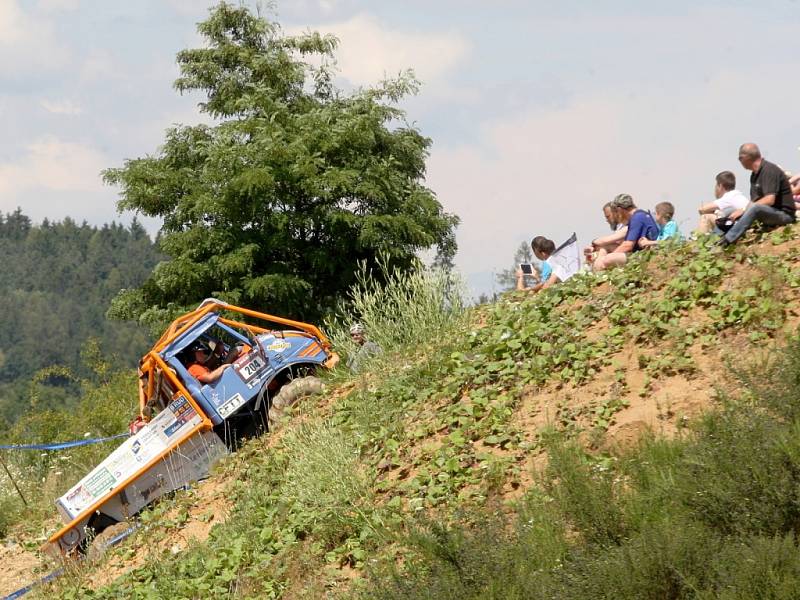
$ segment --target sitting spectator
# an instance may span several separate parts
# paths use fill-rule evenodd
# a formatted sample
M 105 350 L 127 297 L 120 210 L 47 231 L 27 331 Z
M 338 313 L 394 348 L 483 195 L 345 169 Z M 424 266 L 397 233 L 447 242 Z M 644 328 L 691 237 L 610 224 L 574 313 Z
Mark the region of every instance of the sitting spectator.
M 795 202 L 795 210 L 800 212 L 800 173 L 798 173 L 789 178 L 790 187 Z
M 352 341 L 358 345 L 359 347 L 355 353 L 348 357 L 347 362 L 347 367 L 354 373 L 359 373 L 363 368 L 369 359 L 382 353 L 382 348 L 376 343 L 367 339 L 364 326 L 359 323 L 354 323 L 349 330 Z
M 655 241 L 644 237 L 639 238 L 639 247 L 642 248 L 653 246 L 662 241 L 669 239 L 681 239 L 681 235 L 677 223 L 673 220 L 674 214 L 674 206 L 669 202 L 661 202 L 655 206 L 655 220 L 659 228 L 659 234 Z
M 699 209 L 700 218 L 697 233 L 704 234 L 715 232 L 719 234 L 725 233 L 716 225 L 717 219 L 727 218 L 735 211 L 746 208 L 749 202 L 746 196 L 741 192 L 735 189 L 736 183 L 735 175 L 729 171 L 723 171 L 717 175 L 714 189 L 715 201 L 702 205 Z
M 592 263 L 592 256 L 599 251 L 609 252 L 615 249 L 625 238 L 627 231 L 627 226 L 619 222 L 616 217 L 612 202 L 608 202 L 603 207 L 604 216 L 611 229 L 614 233 L 607 236 L 597 238 L 592 241 L 590 246 L 587 246 L 583 251 L 585 259 L 588 263 Z
M 531 243 L 531 247 L 534 254 L 541 262 L 540 277 L 540 281 L 531 287 L 526 287 L 525 282 L 524 274 L 520 268 L 516 272 L 516 290 L 528 290 L 532 292 L 536 292 L 549 287 L 561 280 L 554 274 L 550 265 L 547 260 L 555 251 L 556 247 L 553 241 L 542 236 L 536 236 Z
M 642 249 L 639 242 L 642 237 L 654 241 L 658 236 L 659 228 L 652 216 L 649 212 L 637 209 L 631 196 L 627 194 L 619 194 L 612 203 L 616 218 L 619 222 L 627 226 L 627 232 L 623 241 L 611 252 L 607 253 L 602 250 L 598 251 L 598 255 L 593 264 L 593 270 L 600 271 L 627 264 L 628 254 Z
M 725 246 L 734 243 L 757 221 L 769 226 L 787 225 L 795 222 L 795 205 L 788 179 L 781 168 L 763 158 L 757 145 L 752 143 L 746 143 L 739 148 L 739 159 L 743 167 L 752 171 L 750 178 L 750 195 L 751 203 L 747 208 L 735 211 L 728 217 L 736 223 L 720 238 L 720 245 Z

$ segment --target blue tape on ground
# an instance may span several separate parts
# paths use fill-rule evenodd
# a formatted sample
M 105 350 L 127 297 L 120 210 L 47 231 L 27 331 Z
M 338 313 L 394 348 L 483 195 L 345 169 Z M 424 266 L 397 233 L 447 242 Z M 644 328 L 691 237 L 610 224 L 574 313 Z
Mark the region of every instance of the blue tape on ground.
M 129 437 L 129 433 L 125 432 L 113 436 L 102 438 L 83 439 L 66 442 L 51 443 L 33 444 L 22 445 L 18 444 L 0 444 L 0 450 L 60 450 L 100 443 L 117 439 Z
M 25 595 L 37 586 L 48 583 L 63 574 L 64 569 L 58 569 L 37 581 L 17 590 L 11 594 L 0 599 L 1 600 L 15 600 Z M 130 527 L 113 538 L 106 543 L 105 547 L 109 548 L 118 544 L 137 530 L 141 525 L 135 524 Z
M 0 600 L 16 600 L 29 592 L 36 586 L 50 582 L 59 576 L 63 573 L 63 569 L 58 569 L 37 581 L 18 590 L 4 597 Z

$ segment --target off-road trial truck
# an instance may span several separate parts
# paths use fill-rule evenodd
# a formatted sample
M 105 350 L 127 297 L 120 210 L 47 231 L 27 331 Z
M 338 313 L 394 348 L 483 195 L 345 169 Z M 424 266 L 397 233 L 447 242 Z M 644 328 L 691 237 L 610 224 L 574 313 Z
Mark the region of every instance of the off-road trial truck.
M 85 550 L 88 541 L 113 525 L 123 523 L 159 497 L 205 477 L 215 461 L 236 447 L 240 440 L 269 429 L 280 419 L 281 412 L 301 397 L 321 392 L 323 383 L 313 374 L 319 369 L 332 367 L 339 358 L 331 352 L 329 339 L 315 326 L 238 307 L 210 298 L 195 310 L 176 319 L 139 364 L 140 416 L 132 423 L 131 436 L 85 477 L 55 502 L 65 525 L 51 537 L 45 547 L 50 553 L 67 554 Z M 204 385 L 189 373 L 191 352 L 198 344 L 205 345 L 218 362 L 233 362 L 217 380 Z

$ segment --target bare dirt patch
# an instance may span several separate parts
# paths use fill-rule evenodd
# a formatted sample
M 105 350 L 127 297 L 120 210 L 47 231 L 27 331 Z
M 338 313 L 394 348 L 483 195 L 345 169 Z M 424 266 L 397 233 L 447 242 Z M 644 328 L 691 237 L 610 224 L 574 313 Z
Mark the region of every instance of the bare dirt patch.
M 37 580 L 41 577 L 36 571 L 42 564 L 38 555 L 25 549 L 22 545 L 15 542 L 10 541 L 0 545 L 0 596 L 5 596 Z

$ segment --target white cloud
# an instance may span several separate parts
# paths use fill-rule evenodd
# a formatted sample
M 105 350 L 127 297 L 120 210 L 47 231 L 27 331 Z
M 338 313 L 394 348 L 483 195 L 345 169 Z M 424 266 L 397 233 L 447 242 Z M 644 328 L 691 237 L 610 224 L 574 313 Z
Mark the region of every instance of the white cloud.
M 49 13 L 63 11 L 73 11 L 78 9 L 80 4 L 80 0 L 39 0 L 37 4 L 38 10 L 45 13 Z
M 454 32 L 418 32 L 400 31 L 386 28 L 372 15 L 360 14 L 342 22 L 313 25 L 310 29 L 333 34 L 341 40 L 336 55 L 341 75 L 351 83 L 360 86 L 373 84 L 388 76 L 396 76 L 400 71 L 410 68 L 414 69 L 417 77 L 425 83 L 430 83 L 440 78 L 465 58 L 469 50 L 469 44 L 461 34 Z
M 300 18 L 307 21 L 311 18 L 317 18 L 321 15 L 326 17 L 338 12 L 345 10 L 354 4 L 353 0 L 293 0 L 290 2 L 281 2 L 278 7 L 279 16 L 284 13 L 296 18 Z
M 52 23 L 46 19 L 36 17 L 25 12 L 17 0 L 0 0 L 0 75 L 9 74 L 27 74 L 43 69 L 55 69 L 67 63 L 70 57 L 70 52 L 57 42 Z
M 16 0 L 0 0 L 0 44 L 8 46 L 18 43 L 30 35 L 32 28 L 32 23 L 24 13 Z
M 695 226 L 697 204 L 710 200 L 714 175 L 725 168 L 736 172 L 739 190 L 748 191 L 748 174 L 736 162 L 737 145 L 745 141 L 758 141 L 768 158 L 796 171 L 800 165 L 796 140 L 786 133 L 800 130 L 800 118 L 792 102 L 800 93 L 800 82 L 789 84 L 782 75 L 784 66 L 761 66 L 758 71 L 725 71 L 704 84 L 672 89 L 666 94 L 662 86 L 640 87 L 634 94 L 625 89 L 584 95 L 564 108 L 529 109 L 483 124 L 478 142 L 448 147 L 435 145 L 428 166 L 428 182 L 446 209 L 460 216 L 458 265 L 467 273 L 508 267 L 517 244 L 538 234 L 553 238 L 558 243 L 576 231 L 583 242 L 603 232 L 600 206 L 619 192 L 631 193 L 641 208 L 649 208 L 666 199 L 676 205 L 676 217 L 686 233 Z M 759 80 L 784 80 L 784 93 L 759 96 L 758 110 L 749 109 L 742 91 Z M 764 114 L 784 115 L 779 121 L 767 124 Z
M 0 164 L 0 194 L 5 204 L 13 205 L 28 192 L 39 190 L 45 190 L 57 192 L 94 192 L 104 189 L 99 172 L 109 164 L 107 157 L 91 147 L 78 143 L 62 141 L 54 137 L 46 137 L 27 145 L 25 154 L 15 161 Z
M 58 100 L 52 100 L 42 99 L 40 102 L 40 106 L 48 112 L 53 114 L 73 116 L 79 115 L 83 113 L 83 109 L 78 105 L 68 99 Z

